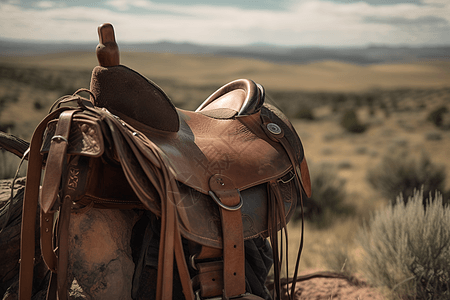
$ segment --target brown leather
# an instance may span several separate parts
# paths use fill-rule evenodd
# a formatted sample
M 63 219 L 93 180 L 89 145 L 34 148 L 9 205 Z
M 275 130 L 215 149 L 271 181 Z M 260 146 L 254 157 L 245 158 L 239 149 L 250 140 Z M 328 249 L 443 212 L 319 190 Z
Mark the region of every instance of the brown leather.
M 220 211 L 222 228 L 222 237 L 223 241 L 222 245 L 223 251 L 223 276 L 224 284 L 223 295 L 225 298 L 238 296 L 245 293 L 245 263 L 244 240 L 240 205 L 244 205 L 240 193 L 232 179 L 226 176 L 219 174 L 215 174 L 209 179 L 210 194 L 220 207 Z
M 104 67 L 107 67 L 119 65 L 120 61 L 118 46 L 115 40 L 115 36 L 113 26 L 110 24 L 105 23 L 98 27 L 99 43 L 96 50 L 97 57 L 100 65 Z
M 55 207 L 56 201 L 60 187 L 63 167 L 66 162 L 66 154 L 69 142 L 68 140 L 71 127 L 72 117 L 76 110 L 69 110 L 61 113 L 55 132 L 55 134 L 51 139 L 51 144 L 48 157 L 47 164 L 52 166 L 51 168 L 47 168 L 44 176 L 40 201 L 41 209 L 46 213 L 51 213 L 56 211 Z
M 220 216 L 217 207 L 209 203 L 209 177 L 218 172 L 231 178 L 238 178 L 236 186 L 250 205 L 244 208 L 244 213 L 246 239 L 267 234 L 267 224 L 264 217 L 267 213 L 267 202 L 265 186 L 258 186 L 272 179 L 277 179 L 285 176 L 289 178 L 292 167 L 282 147 L 268 139 L 261 139 L 246 128 L 244 124 L 238 121 L 218 120 L 184 111 L 179 133 L 163 135 L 133 120 L 127 119 L 130 124 L 134 126 L 127 130 L 115 119 L 105 116 L 115 123 L 117 128 L 138 151 L 134 151 L 135 161 L 131 160 L 134 156 L 126 155 L 128 144 L 124 142 L 117 142 L 117 148 L 122 165 L 127 166 L 132 174 L 144 174 L 129 182 L 134 190 L 151 211 L 159 215 L 159 207 L 155 207 L 156 203 L 147 199 L 154 199 L 153 192 L 148 188 L 152 184 L 144 181 L 146 172 L 151 173 L 148 167 L 155 164 L 154 153 L 147 150 L 153 145 L 157 146 L 167 160 L 171 167 L 171 176 L 183 185 L 178 186 L 182 194 L 187 194 L 177 208 L 179 215 L 182 234 L 189 239 L 211 247 L 221 247 L 221 239 Z M 295 197 L 295 186 L 293 182 L 284 183 L 278 183 L 292 194 L 291 198 Z M 197 222 L 205 215 L 211 215 L 211 223 L 206 229 L 203 222 Z M 292 201 L 286 203 L 288 214 L 292 213 L 296 204 Z M 259 210 L 254 210 L 254 205 L 259 206 Z M 246 134 L 236 136 L 239 131 Z
M 41 251 L 45 262 L 47 266 L 52 272 L 56 272 L 57 268 L 57 258 L 54 252 L 55 248 L 53 244 L 53 229 L 54 213 L 45 213 L 41 209 L 40 227 L 41 225 Z
M 66 151 L 68 155 L 80 155 L 90 157 L 100 157 L 104 152 L 104 142 L 101 128 L 97 118 L 93 118 L 92 116 L 83 115 L 73 118 L 73 124 L 70 129 L 68 147 Z M 56 126 L 58 122 L 58 118 L 49 122 L 45 131 L 44 142 L 41 148 L 41 154 L 48 154 L 53 136 L 57 135 L 56 130 Z
M 94 103 L 98 107 L 104 107 L 114 114 L 123 114 L 134 120 L 151 127 L 160 130 L 173 132 L 177 132 L 179 128 L 179 124 L 178 115 L 174 106 L 169 98 L 161 88 L 154 83 L 135 71 L 122 65 L 106 67 L 99 66 L 95 67 L 92 73 L 90 88 L 95 96 Z M 149 102 L 149 96 L 153 99 Z
M 21 245 L 20 272 L 19 279 L 20 283 L 19 288 L 19 299 L 31 299 L 33 278 L 34 252 L 35 245 L 34 234 L 35 219 L 37 210 L 39 195 L 39 190 L 43 160 L 40 154 L 40 148 L 44 131 L 48 122 L 53 119 L 58 117 L 65 109 L 64 108 L 50 114 L 40 122 L 33 135 L 30 145 L 28 169 L 27 170 L 27 183 L 25 189 L 22 214 L 21 235 Z M 48 256 L 54 255 L 53 252 Z
M 245 116 L 254 113 L 260 109 L 264 102 L 264 92 L 261 86 L 257 86 L 252 80 L 235 80 L 223 86 L 206 99 L 195 111 L 204 114 L 214 117 L 215 115 L 210 111 L 214 111 L 226 109 L 234 111 L 234 114 L 224 117 L 217 117 L 220 118 L 226 118 L 228 119 L 235 116 Z
M 224 265 L 222 261 L 217 261 L 215 262 L 205 262 L 197 264 L 198 274 L 193 280 L 193 285 L 195 289 L 199 292 L 201 297 L 205 298 L 209 298 L 221 295 L 224 288 L 223 274 L 223 269 Z
M 231 82 L 219 89 L 194 112 L 175 108 L 165 93 L 156 85 L 135 71 L 120 65 L 112 26 L 102 25 L 99 29 L 101 47 L 97 52 L 101 66 L 94 69 L 91 84 L 93 107 L 76 95 L 63 101 L 77 101 L 78 108 L 72 111 L 62 108 L 51 114 L 39 125 L 32 139 L 22 229 L 21 299 L 29 299 L 31 295 L 32 269 L 32 253 L 24 248 L 30 248 L 34 223 L 31 215 L 36 209 L 39 190 L 40 171 L 46 157 L 42 202 L 42 247 L 45 260 L 51 269 L 57 273 L 52 290 L 57 286 L 58 298 L 67 299 L 67 235 L 72 205 L 89 205 L 90 200 L 99 208 L 131 208 L 144 207 L 161 218 L 161 228 L 156 299 L 172 299 L 173 266 L 175 258 L 185 299 L 194 299 L 194 292 L 181 241 L 182 236 L 198 246 L 200 252 L 194 252 L 193 263 L 203 266 L 205 257 L 217 260 L 214 271 L 201 271 L 197 279 L 206 295 L 228 298 L 245 294 L 245 263 L 244 240 L 259 237 L 270 237 L 273 247 L 276 297 L 281 297 L 280 273 L 283 251 L 278 251 L 278 230 L 284 229 L 301 196 L 300 188 L 310 195 L 310 180 L 302 144 L 292 125 L 280 111 L 264 103 L 264 89 L 252 81 L 243 79 Z M 57 245 L 52 245 L 50 216 L 58 208 L 60 212 Z M 214 283 L 204 281 L 213 278 L 220 281 Z M 259 299 L 246 294 L 243 299 Z M 53 251 L 59 245 L 58 256 Z

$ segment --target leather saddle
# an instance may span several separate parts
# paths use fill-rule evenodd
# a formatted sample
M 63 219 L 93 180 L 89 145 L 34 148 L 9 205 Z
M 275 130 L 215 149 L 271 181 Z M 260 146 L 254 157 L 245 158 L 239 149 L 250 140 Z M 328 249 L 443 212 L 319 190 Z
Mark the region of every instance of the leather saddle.
M 175 259 L 186 299 L 206 299 L 214 297 L 256 299 L 245 291 L 245 265 L 244 240 L 260 237 L 271 239 L 275 264 L 276 297 L 280 297 L 280 269 L 277 230 L 284 229 L 297 204 L 301 203 L 302 191 L 309 197 L 311 192 L 309 173 L 302 144 L 294 128 L 281 111 L 264 102 L 264 88 L 248 79 L 235 80 L 223 86 L 202 103 L 196 111 L 188 111 L 176 108 L 162 89 L 139 73 L 119 64 L 119 54 L 112 26 L 104 23 L 99 29 L 100 44 L 97 48 L 97 55 L 100 65 L 93 70 L 90 89 L 91 99 L 85 99 L 75 94 L 58 101 L 55 110 L 44 119 L 35 131 L 31 142 L 23 218 L 20 287 L 20 299 L 29 299 L 31 295 L 30 267 L 34 253 L 26 249 L 34 249 L 33 228 L 39 190 L 41 167 L 46 166 L 40 194 L 41 220 L 41 247 L 45 262 L 55 275 L 55 289 L 60 299 L 67 299 L 67 234 L 71 211 L 83 207 L 122 209 L 140 208 L 149 210 L 161 219 L 161 233 L 158 268 L 157 299 L 171 299 L 173 263 Z M 57 252 L 52 244 L 53 214 L 59 212 Z M 192 244 L 190 261 L 186 262 L 183 252 L 182 237 Z M 195 278 L 190 274 L 188 263 L 196 270 Z M 61 105 L 67 102 L 77 102 L 77 107 Z

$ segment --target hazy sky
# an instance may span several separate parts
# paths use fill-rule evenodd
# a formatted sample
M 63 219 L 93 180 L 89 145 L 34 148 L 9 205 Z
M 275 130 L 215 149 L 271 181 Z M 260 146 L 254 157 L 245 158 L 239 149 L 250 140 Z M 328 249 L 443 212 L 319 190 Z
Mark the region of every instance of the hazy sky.
M 0 0 L 0 39 L 13 39 L 46 41 L 97 42 L 96 28 L 100 23 L 109 22 L 114 25 L 118 42 L 144 42 L 167 41 L 222 45 L 240 45 L 256 43 L 297 46 L 363 46 L 371 44 L 396 45 L 450 45 L 450 0 L 269 0 L 264 1 L 236 0 L 223 1 L 203 0 L 182 1 L 172 0 L 164 1 L 132 0 L 88 1 L 84 0 L 59 1 Z

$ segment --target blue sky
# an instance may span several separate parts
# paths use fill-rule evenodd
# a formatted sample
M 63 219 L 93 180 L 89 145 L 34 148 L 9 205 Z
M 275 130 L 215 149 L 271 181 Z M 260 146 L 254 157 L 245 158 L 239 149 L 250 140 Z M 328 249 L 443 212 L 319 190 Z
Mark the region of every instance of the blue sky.
M 240 0 L 218 1 L 194 0 L 189 2 L 172 0 L 166 1 L 131 0 L 86 1 L 85 0 L 62 1 L 0 0 L 0 39 L 17 39 L 29 41 L 44 41 L 97 42 L 96 26 L 107 21 L 114 25 L 118 42 L 145 42 L 168 41 L 220 45 L 243 45 L 257 43 L 290 46 L 310 46 L 339 47 L 376 45 L 408 45 L 413 46 L 450 44 L 450 0 L 270 0 L 260 1 Z

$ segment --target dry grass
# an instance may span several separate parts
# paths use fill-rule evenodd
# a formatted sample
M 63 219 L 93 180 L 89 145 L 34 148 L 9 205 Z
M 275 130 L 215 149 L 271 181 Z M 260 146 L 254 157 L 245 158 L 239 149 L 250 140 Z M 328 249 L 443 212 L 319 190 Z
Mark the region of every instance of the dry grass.
M 448 151 L 450 147 L 450 131 L 439 129 L 426 120 L 430 111 L 450 101 L 450 62 L 433 61 L 410 64 L 360 66 L 334 62 L 320 62 L 303 65 L 281 65 L 247 59 L 205 56 L 141 53 L 121 53 L 122 63 L 144 74 L 160 85 L 172 98 L 177 106 L 193 109 L 218 87 L 236 78 L 250 78 L 264 85 L 268 95 L 290 114 L 306 103 L 310 106 L 314 115 L 314 121 L 292 120 L 303 141 L 308 161 L 312 163 L 327 163 L 337 168 L 339 176 L 346 180 L 347 202 L 356 208 L 356 214 L 350 218 L 337 220 L 333 226 L 323 230 L 314 229 L 310 224 L 306 224 L 305 245 L 301 267 L 301 271 L 340 269 L 357 274 L 362 250 L 354 244 L 354 236 L 363 219 L 368 219 L 370 212 L 387 204 L 387 200 L 366 181 L 367 170 L 378 165 L 383 155 L 397 149 L 404 149 L 413 156 L 418 156 L 425 151 L 432 159 L 433 163 L 441 165 L 450 170 Z M 4 107 L 0 113 L 0 122 L 15 122 L 13 133 L 28 140 L 33 130 L 52 102 L 62 95 L 59 89 L 52 90 L 9 79 L 5 76 L 0 79 L 0 97 L 12 90 L 19 91 L 18 102 Z M 89 79 L 87 74 L 78 81 L 66 77 L 71 73 L 88 74 L 98 64 L 93 53 L 67 53 L 34 57 L 0 58 L 0 66 L 38 70 L 37 76 L 54 72 L 54 76 L 65 79 L 64 88 L 88 87 Z M 338 123 L 345 108 L 355 108 L 359 119 L 369 127 L 363 134 L 347 133 Z M 299 224 L 289 224 L 290 260 L 293 264 L 299 240 Z M 377 100 L 371 109 L 365 101 L 370 94 Z M 36 99 L 44 106 L 44 110 L 35 110 Z M 447 177 L 446 188 L 450 188 L 450 176 Z
M 221 85 L 228 81 L 240 78 L 250 78 L 262 84 L 269 90 L 277 90 L 281 89 L 315 91 L 339 91 L 343 92 L 358 91 L 363 91 L 374 88 L 384 89 L 409 88 L 437 88 L 450 85 L 450 61 L 434 61 L 403 64 L 387 64 L 363 66 L 331 61 L 316 62 L 303 65 L 285 65 L 249 59 L 202 55 L 198 56 L 194 55 L 124 52 L 121 56 L 121 63 L 137 70 L 153 79 L 165 79 L 198 86 L 213 85 Z M 73 68 L 77 70 L 88 70 L 97 65 L 93 47 L 92 53 L 76 52 L 37 56 L 37 57 L 0 58 L 0 64 L 5 63 L 60 69 Z

